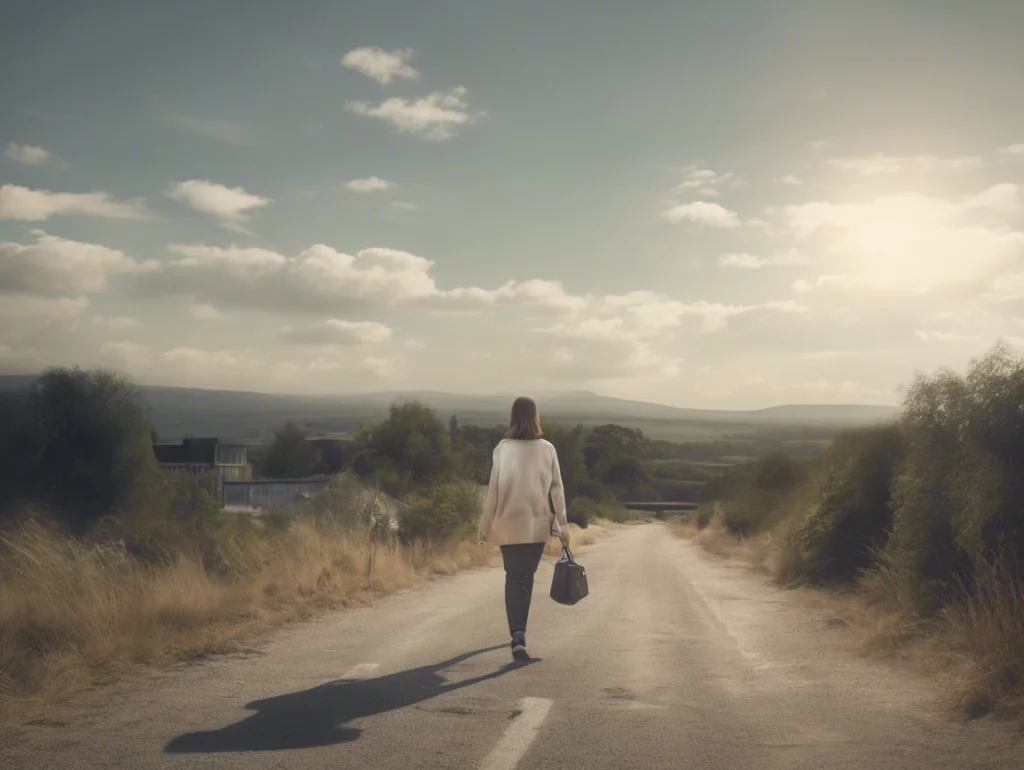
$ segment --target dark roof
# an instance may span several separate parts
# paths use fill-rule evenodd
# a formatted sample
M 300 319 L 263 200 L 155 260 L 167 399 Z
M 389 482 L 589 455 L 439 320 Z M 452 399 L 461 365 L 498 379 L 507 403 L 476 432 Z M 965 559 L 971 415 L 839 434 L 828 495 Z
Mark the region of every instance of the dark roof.
M 181 444 L 154 444 L 153 449 L 158 463 L 165 464 L 194 464 L 215 465 L 218 438 L 185 438 Z

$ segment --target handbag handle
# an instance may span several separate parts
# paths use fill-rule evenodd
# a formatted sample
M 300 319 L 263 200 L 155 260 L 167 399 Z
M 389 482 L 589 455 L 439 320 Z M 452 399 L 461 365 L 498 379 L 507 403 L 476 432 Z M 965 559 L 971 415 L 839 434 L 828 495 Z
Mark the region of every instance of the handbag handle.
M 563 550 L 561 561 L 565 561 L 571 563 L 575 563 L 574 559 L 571 552 L 567 546 L 563 546 L 562 552 Z

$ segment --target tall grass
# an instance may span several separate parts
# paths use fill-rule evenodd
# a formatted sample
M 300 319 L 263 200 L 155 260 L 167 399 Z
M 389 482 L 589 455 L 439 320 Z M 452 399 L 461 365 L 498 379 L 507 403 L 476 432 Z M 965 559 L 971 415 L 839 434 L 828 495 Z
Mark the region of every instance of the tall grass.
M 258 523 L 236 523 L 234 535 L 220 539 L 215 570 L 199 556 L 180 553 L 169 561 L 150 562 L 132 553 L 123 541 L 91 542 L 72 538 L 34 519 L 0 538 L 0 719 L 58 702 L 92 686 L 114 680 L 142 665 L 159 665 L 237 649 L 251 632 L 411 585 L 431 573 L 446 574 L 488 562 L 489 550 L 466 542 L 454 541 L 429 546 L 371 539 L 363 529 L 334 526 L 329 522 L 299 519 L 282 531 L 269 532 Z

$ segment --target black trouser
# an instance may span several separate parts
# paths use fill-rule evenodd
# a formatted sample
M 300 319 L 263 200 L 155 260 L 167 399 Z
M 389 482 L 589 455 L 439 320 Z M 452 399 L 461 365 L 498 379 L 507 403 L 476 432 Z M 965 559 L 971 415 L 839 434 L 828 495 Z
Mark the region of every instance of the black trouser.
M 501 550 L 506 574 L 505 591 L 506 610 L 510 634 L 525 633 L 531 601 L 535 574 L 545 547 L 545 543 L 527 543 L 501 546 Z

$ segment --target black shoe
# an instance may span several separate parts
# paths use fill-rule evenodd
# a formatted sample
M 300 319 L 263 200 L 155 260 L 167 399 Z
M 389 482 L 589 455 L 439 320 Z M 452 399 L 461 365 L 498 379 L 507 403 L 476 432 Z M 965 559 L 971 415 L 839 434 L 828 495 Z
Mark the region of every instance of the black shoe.
M 526 646 L 525 633 L 517 633 L 513 635 L 511 645 L 512 655 L 515 660 L 524 661 L 529 660 L 529 655 Z

